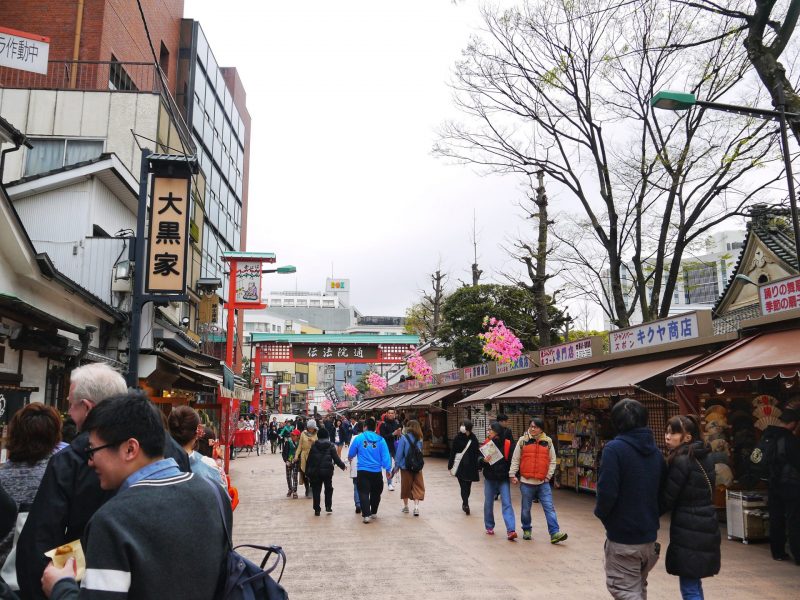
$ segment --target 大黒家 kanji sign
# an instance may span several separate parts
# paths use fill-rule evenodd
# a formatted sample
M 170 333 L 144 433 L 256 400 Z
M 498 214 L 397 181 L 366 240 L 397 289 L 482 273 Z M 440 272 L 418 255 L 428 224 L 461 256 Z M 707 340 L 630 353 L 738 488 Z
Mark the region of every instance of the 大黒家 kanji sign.
M 145 282 L 145 292 L 157 294 L 181 294 L 185 293 L 188 248 L 189 198 L 189 188 L 190 180 L 186 178 L 160 177 L 156 175 L 153 180 L 149 227 L 147 268 Z

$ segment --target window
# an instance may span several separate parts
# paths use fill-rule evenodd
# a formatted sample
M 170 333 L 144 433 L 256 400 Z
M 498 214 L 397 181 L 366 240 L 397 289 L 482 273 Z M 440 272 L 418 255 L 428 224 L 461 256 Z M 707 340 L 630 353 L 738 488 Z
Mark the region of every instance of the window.
M 333 307 L 334 305 L 334 301 L 332 300 L 323 300 L 323 307 Z
M 114 55 L 112 55 L 109 70 L 109 81 L 108 85 L 110 90 L 127 91 L 135 91 L 138 89 L 129 76 L 121 64 Z
M 705 264 L 701 263 L 689 265 L 684 268 L 685 298 L 687 304 L 700 303 L 712 303 L 716 301 L 719 295 L 719 287 L 716 262 L 713 262 Z
M 299 372 L 295 374 L 296 382 L 296 383 L 301 384 L 307 384 L 308 382 L 308 374 L 306 373 L 301 373 Z
M 31 140 L 33 148 L 28 150 L 26 160 L 24 176 L 29 176 L 48 172 L 69 165 L 93 159 L 99 157 L 103 151 L 103 140 L 61 139 L 47 138 L 49 139 L 35 139 Z
M 160 47 L 159 64 L 165 76 L 167 76 L 169 72 L 169 52 L 163 41 L 161 41 Z
M 286 299 L 284 303 L 284 306 L 289 307 L 294 307 L 294 299 Z

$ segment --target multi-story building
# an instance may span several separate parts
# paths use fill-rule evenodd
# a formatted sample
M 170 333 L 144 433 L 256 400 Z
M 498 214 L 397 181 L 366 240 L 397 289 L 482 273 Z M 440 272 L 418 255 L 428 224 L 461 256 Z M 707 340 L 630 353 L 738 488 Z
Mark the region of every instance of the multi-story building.
M 217 68 L 198 23 L 182 19 L 183 1 L 175 0 L 143 4 L 150 35 L 148 40 L 136 1 L 77 3 L 35 1 L 19 4 L 0 3 L 1 25 L 50 37 L 49 67 L 46 75 L 0 67 L 0 114 L 16 124 L 32 146 L 8 156 L 2 178 L 38 251 L 50 254 L 57 267 L 90 292 L 119 310 L 129 310 L 129 284 L 111 279 L 125 261 L 136 223 L 141 147 L 146 146 L 160 153 L 197 154 L 203 171 L 193 179 L 190 207 L 189 302 L 157 308 L 148 303 L 143 314 L 142 349 L 152 360 L 143 367 L 161 372 L 163 352 L 172 352 L 174 356 L 193 356 L 191 368 L 217 364 L 199 353 L 199 309 L 202 298 L 198 284 L 204 276 L 224 280 L 218 268 L 222 251 L 243 247 L 246 212 L 249 124 L 243 87 L 234 69 Z M 203 119 L 215 125 L 209 129 L 187 126 L 184 117 L 195 118 L 197 114 L 174 101 L 179 89 L 183 100 L 201 100 Z M 107 348 L 107 358 L 126 362 L 125 341 L 120 346 Z M 168 388 L 182 377 L 159 377 L 157 388 Z
M 711 310 L 725 286 L 743 248 L 746 231 L 732 230 L 715 233 L 706 239 L 702 250 L 691 254 L 687 252 L 681 264 L 681 269 L 670 305 L 670 315 L 699 310 Z M 626 292 L 626 306 L 630 307 L 634 297 L 633 283 L 627 273 L 635 270 L 632 263 L 627 265 L 629 269 L 623 269 L 621 279 Z M 640 308 L 637 303 L 630 318 L 630 325 L 640 324 L 643 320 Z M 607 330 L 612 328 L 608 315 L 604 314 L 604 326 Z M 610 283 L 606 275 L 603 284 L 610 298 Z

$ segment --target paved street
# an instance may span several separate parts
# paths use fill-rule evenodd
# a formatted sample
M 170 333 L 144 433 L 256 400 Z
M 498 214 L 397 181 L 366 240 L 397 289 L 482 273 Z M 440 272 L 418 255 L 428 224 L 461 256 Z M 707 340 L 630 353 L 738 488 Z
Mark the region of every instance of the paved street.
M 462 514 L 457 483 L 447 474 L 445 460 L 428 458 L 425 466 L 426 496 L 419 518 L 400 513 L 399 491 L 384 493 L 377 521 L 365 526 L 354 512 L 351 482 L 345 471 L 335 473 L 333 515 L 314 516 L 310 499 L 287 500 L 283 465 L 279 455 L 241 457 L 232 463 L 232 475 L 242 500 L 235 513 L 234 542 L 283 545 L 289 560 L 283 582 L 291 597 L 309 600 L 339 598 L 435 598 L 439 600 L 484 600 L 489 597 L 506 600 L 542 597 L 607 598 L 602 565 L 603 528 L 592 514 L 593 496 L 556 491 L 555 501 L 561 528 L 569 534 L 569 541 L 555 547 L 548 543 L 542 510 L 534 504 L 534 541 L 507 542 L 504 535 L 485 536 L 482 519 L 482 483 L 473 486 L 472 516 Z M 703 582 L 707 598 L 782 600 L 799 597 L 800 569 L 792 564 L 771 561 L 767 544 L 745 544 L 727 540 L 723 530 L 722 573 Z M 650 576 L 649 600 L 673 600 L 679 597 L 677 578 L 667 575 L 661 561 Z M 668 520 L 663 520 L 660 538 L 666 549 Z M 503 531 L 499 503 L 495 504 L 499 533 Z M 519 494 L 515 491 L 514 504 L 519 527 Z

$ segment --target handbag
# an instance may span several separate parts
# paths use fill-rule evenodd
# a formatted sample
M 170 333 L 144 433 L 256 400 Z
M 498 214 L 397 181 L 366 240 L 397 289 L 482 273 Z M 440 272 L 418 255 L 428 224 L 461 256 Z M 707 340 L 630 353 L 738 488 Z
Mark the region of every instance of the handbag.
M 450 471 L 451 476 L 456 476 L 457 471 L 464 456 L 469 448 L 471 444 L 472 440 L 470 439 L 464 449 L 464 450 L 460 452 L 455 455 L 453 465 Z
M 14 531 L 12 548 L 8 555 L 0 573 L 0 580 L 4 581 L 12 591 L 19 591 L 16 569 L 16 551 L 18 540 L 28 516 L 29 505 L 20 506 L 20 510 L 17 515 Z

